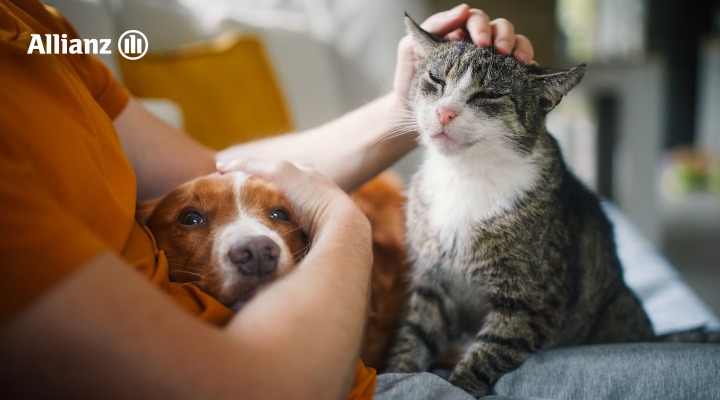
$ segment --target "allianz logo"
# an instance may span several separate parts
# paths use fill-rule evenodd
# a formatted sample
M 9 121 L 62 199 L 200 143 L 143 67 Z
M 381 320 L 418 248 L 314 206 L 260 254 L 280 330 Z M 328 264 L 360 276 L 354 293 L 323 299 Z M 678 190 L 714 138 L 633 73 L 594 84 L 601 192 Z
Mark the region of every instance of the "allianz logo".
M 112 39 L 84 39 L 74 38 L 68 39 L 68 34 L 31 34 L 31 40 L 26 54 L 112 54 Z M 117 42 L 117 48 L 120 55 L 129 60 L 136 60 L 141 58 L 147 53 L 148 47 L 148 41 L 146 36 L 141 32 L 137 30 L 128 30 L 121 35 Z

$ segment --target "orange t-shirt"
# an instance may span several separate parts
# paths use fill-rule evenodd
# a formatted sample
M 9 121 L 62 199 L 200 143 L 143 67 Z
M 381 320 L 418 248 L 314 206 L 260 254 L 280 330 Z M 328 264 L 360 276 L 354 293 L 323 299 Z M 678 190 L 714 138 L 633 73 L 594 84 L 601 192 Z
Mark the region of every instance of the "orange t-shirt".
M 0 210 L 5 210 L 7 215 L 0 227 L 0 251 L 3 255 L 3 278 L 0 283 L 3 300 L 0 304 L 0 320 L 7 318 L 93 256 L 104 250 L 110 250 L 121 256 L 155 284 L 172 295 L 183 307 L 212 323 L 221 324 L 232 318 L 232 311 L 191 285 L 178 285 L 168 282 L 166 260 L 155 246 L 151 235 L 135 220 L 136 182 L 133 170 L 123 152 L 112 122 L 128 103 L 128 92 L 115 81 L 107 68 L 94 57 L 86 55 L 27 54 L 32 34 L 67 34 L 68 40 L 78 36 L 70 24 L 55 11 L 36 1 L 25 1 L 18 6 L 6 0 L 0 0 L 0 151 Z
M 0 246 L 2 278 L 0 282 L 0 322 L 8 319 L 99 252 L 109 250 L 118 254 L 155 285 L 165 291 L 182 307 L 206 321 L 218 325 L 226 323 L 233 315 L 231 311 L 195 286 L 168 282 L 167 260 L 157 248 L 151 234 L 135 220 L 136 184 L 134 172 L 123 152 L 112 122 L 128 103 L 128 92 L 115 81 L 108 69 L 93 56 L 83 55 L 27 54 L 32 34 L 67 34 L 67 40 L 79 37 L 68 22 L 54 10 L 36 1 L 25 1 L 17 5 L 7 0 L 0 0 L 0 178 L 0 211 L 3 215 L 0 225 Z M 351 398 L 371 398 L 375 382 L 374 370 L 366 368 L 359 362 Z

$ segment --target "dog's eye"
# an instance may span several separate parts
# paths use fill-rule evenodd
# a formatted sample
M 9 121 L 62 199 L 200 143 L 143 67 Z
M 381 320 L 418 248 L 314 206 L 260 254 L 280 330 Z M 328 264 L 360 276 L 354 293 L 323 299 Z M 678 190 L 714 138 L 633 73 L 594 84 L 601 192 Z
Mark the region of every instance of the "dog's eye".
M 273 219 L 278 219 L 284 221 L 290 221 L 290 218 L 288 212 L 283 209 L 279 208 L 274 210 L 270 212 L 270 218 Z
M 182 213 L 178 219 L 179 222 L 184 225 L 196 225 L 203 224 L 205 221 L 198 211 L 188 211 L 183 213 Z

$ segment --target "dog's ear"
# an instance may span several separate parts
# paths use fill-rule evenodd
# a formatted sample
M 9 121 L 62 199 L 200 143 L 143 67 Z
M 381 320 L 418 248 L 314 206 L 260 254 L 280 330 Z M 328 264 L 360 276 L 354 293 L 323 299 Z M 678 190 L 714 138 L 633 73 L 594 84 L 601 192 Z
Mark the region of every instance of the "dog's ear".
M 164 197 L 159 197 L 154 199 L 140 202 L 137 203 L 136 208 L 136 219 L 140 222 L 144 224 L 149 220 L 157 206 Z

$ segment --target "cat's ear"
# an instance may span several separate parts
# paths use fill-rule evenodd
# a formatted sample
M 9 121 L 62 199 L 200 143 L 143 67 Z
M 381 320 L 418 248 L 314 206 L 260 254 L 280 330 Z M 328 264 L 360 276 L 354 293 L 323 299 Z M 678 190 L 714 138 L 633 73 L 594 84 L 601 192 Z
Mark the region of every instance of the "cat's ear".
M 554 69 L 546 69 L 533 67 L 531 70 L 535 76 L 535 80 L 540 86 L 542 91 L 541 108 L 546 112 L 552 110 L 568 92 L 580 82 L 584 75 L 586 65 L 582 64 L 568 70 Z
M 424 30 L 411 18 L 405 13 L 405 20 L 406 32 L 413 38 L 413 51 L 418 59 L 424 59 L 443 39 Z

